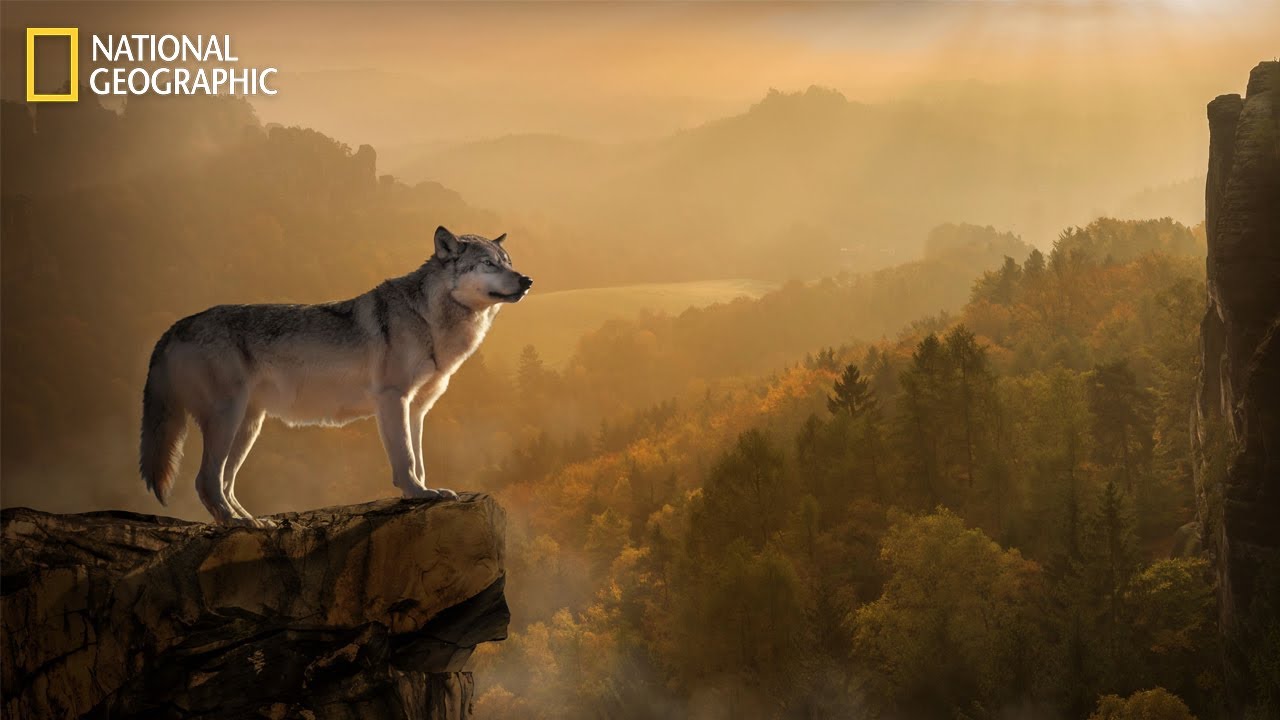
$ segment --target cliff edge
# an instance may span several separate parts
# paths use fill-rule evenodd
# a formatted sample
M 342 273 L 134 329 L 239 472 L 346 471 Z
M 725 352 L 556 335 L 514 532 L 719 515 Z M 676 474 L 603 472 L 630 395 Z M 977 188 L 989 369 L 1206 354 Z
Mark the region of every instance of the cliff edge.
M 3 716 L 18 718 L 100 717 L 334 719 L 343 718 L 460 720 L 470 715 L 473 681 L 463 666 L 477 643 L 505 639 L 509 615 L 504 595 L 505 513 L 489 495 L 464 495 L 458 502 L 393 500 L 274 516 L 281 526 L 270 530 L 223 527 L 116 511 L 56 516 L 19 507 L 2 512 L 3 563 L 0 596 L 3 624 Z
M 1201 332 L 1202 371 L 1191 426 L 1200 517 L 1217 569 L 1229 696 L 1238 714 L 1280 712 L 1280 680 L 1273 672 L 1280 664 L 1280 495 L 1280 62 L 1263 62 L 1251 72 L 1245 97 L 1223 94 L 1208 104 L 1210 147 L 1206 194 L 1207 274 L 1208 305 Z

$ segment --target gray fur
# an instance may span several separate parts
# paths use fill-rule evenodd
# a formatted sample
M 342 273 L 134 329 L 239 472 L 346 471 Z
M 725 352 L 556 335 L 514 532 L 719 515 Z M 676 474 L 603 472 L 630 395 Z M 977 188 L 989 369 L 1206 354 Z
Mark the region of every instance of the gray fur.
M 355 299 L 315 305 L 222 305 L 183 319 L 167 330 L 154 348 L 143 398 L 140 470 L 147 487 L 166 502 L 180 458 L 187 413 L 194 417 L 204 437 L 204 453 L 196 484 L 200 499 L 219 523 L 260 524 L 239 504 L 234 495 L 235 476 L 256 439 L 264 418 L 271 415 L 291 424 L 340 425 L 359 418 L 375 416 L 391 464 L 393 484 L 409 497 L 457 497 L 452 491 L 427 489 L 421 444 L 422 419 L 446 389 L 451 375 L 479 346 L 502 302 L 519 302 L 533 282 L 513 269 L 509 256 L 499 243 L 474 235 L 455 236 L 442 226 L 435 235 L 436 254 L 416 271 L 386 281 Z

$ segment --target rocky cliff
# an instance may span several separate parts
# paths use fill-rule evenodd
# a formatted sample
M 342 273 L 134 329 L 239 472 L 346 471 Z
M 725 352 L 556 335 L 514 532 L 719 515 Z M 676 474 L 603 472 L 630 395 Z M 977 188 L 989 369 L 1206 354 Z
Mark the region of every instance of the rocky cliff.
M 1209 103 L 1210 151 L 1206 195 L 1208 309 L 1202 325 L 1201 344 L 1203 365 L 1199 392 L 1191 423 L 1196 453 L 1196 479 L 1202 525 L 1218 569 L 1222 628 L 1227 654 L 1229 690 L 1236 714 L 1280 712 L 1280 679 L 1274 671 L 1280 664 L 1280 473 L 1280 62 L 1265 62 L 1251 72 L 1245 97 L 1224 94 Z
M 3 623 L 3 716 L 13 718 L 175 718 L 458 719 L 469 717 L 473 680 L 462 668 L 477 643 L 504 639 L 509 616 L 504 596 L 504 511 L 487 495 L 465 495 L 457 502 L 391 500 L 276 517 L 280 526 L 270 530 L 222 527 L 122 512 L 52 515 L 21 508 L 2 511 L 3 559 L 0 599 Z

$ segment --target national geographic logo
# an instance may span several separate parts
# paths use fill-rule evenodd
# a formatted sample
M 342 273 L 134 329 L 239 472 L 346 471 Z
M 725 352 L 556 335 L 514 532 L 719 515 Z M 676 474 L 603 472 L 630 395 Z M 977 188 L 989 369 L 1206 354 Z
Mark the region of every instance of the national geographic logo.
M 77 102 L 79 86 L 78 79 L 78 28 L 27 28 L 26 43 L 26 97 L 28 102 Z M 70 49 L 68 93 L 43 94 L 36 91 L 36 65 L 35 60 L 36 40 L 40 37 L 68 37 Z
M 226 93 L 233 95 L 275 95 L 278 91 L 270 86 L 268 79 L 278 71 L 273 67 L 234 67 L 241 59 L 232 52 L 230 35 L 130 34 L 132 35 L 91 35 L 89 89 L 96 95 L 214 95 Z M 27 28 L 26 61 L 27 102 L 74 102 L 78 100 L 80 87 L 79 28 Z M 70 46 L 67 93 L 41 93 L 36 90 L 36 47 L 38 38 L 66 38 Z

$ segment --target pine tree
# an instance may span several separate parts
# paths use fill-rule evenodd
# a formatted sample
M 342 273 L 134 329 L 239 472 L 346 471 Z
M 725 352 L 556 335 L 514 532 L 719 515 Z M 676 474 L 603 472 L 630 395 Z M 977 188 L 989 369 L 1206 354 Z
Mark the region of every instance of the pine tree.
M 834 394 L 828 396 L 827 405 L 832 414 L 846 413 L 850 418 L 858 418 L 875 409 L 878 404 L 867 379 L 863 378 L 857 366 L 849 363 L 844 369 L 840 378 L 835 381 L 833 388 Z
M 1107 480 L 1101 497 L 1086 526 L 1082 574 L 1092 602 L 1097 610 L 1093 616 L 1094 626 L 1091 632 L 1101 645 L 1096 665 L 1100 677 L 1109 681 L 1102 684 L 1113 687 L 1133 668 L 1129 654 L 1133 649 L 1129 641 L 1129 609 L 1126 604 L 1127 591 L 1138 568 L 1139 555 L 1136 542 L 1135 519 L 1123 493 L 1113 477 Z
M 846 418 L 851 424 L 856 440 L 855 451 L 865 455 L 869 464 L 872 492 L 879 499 L 882 494 L 880 471 L 882 448 L 880 425 L 883 419 L 878 399 L 868 379 L 862 376 L 856 364 L 848 364 L 833 386 L 834 395 L 828 395 L 828 408 L 833 415 Z
M 539 354 L 534 345 L 530 344 L 523 347 L 519 358 L 517 370 L 517 385 L 522 394 L 526 397 L 533 397 L 544 389 L 546 377 L 548 372 Z
M 954 405 L 963 429 L 964 458 L 966 479 L 970 487 L 974 485 L 976 445 L 979 441 L 980 425 L 994 401 L 993 379 L 987 366 L 985 352 L 977 343 L 974 335 L 962 325 L 953 329 L 945 338 L 946 351 L 955 373 Z

